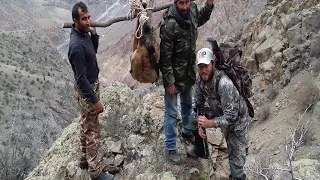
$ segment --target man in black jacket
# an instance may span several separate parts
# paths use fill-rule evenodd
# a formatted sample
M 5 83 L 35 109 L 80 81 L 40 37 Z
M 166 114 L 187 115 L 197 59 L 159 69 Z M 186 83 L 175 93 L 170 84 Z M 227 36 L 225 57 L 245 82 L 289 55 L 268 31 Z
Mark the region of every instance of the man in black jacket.
M 92 179 L 96 179 L 100 180 L 113 179 L 113 175 L 104 173 L 102 169 L 100 158 L 98 154 L 100 135 L 100 126 L 98 118 L 98 115 L 103 112 L 103 106 L 100 100 L 98 75 L 99 71 L 96 55 L 99 41 L 99 37 L 96 32 L 95 28 L 90 27 L 91 18 L 86 5 L 82 2 L 77 2 L 72 9 L 73 27 L 71 30 L 68 57 L 74 73 L 75 81 L 75 92 L 77 100 L 81 110 L 81 128 L 80 133 L 81 149 L 80 168 L 84 169 L 88 169 Z

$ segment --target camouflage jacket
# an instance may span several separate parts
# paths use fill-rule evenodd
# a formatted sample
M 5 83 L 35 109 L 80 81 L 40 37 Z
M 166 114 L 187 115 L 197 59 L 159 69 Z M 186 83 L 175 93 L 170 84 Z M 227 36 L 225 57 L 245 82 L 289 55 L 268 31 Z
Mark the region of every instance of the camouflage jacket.
M 246 103 L 229 77 L 222 71 L 215 69 L 214 75 L 210 84 L 206 85 L 198 78 L 196 83 L 195 90 L 195 104 L 198 108 L 203 110 L 208 119 L 212 119 L 214 118 L 216 122 L 215 127 L 219 127 L 225 129 L 239 130 L 243 130 L 248 124 L 249 116 L 247 107 Z
M 210 19 L 210 17 L 213 7 L 211 10 L 207 4 L 199 11 L 196 4 L 193 2 L 191 2 L 190 7 L 190 24 L 186 24 L 178 12 L 175 3 L 170 7 L 164 15 L 164 20 L 161 25 L 160 32 L 160 36 L 161 40 L 160 45 L 160 58 L 159 63 L 163 78 L 163 83 L 165 88 L 172 84 L 175 84 L 178 92 L 182 92 L 185 86 L 190 86 L 194 85 L 196 77 L 196 69 L 195 65 L 196 57 L 195 53 L 196 47 L 197 31 L 197 27 L 201 26 Z

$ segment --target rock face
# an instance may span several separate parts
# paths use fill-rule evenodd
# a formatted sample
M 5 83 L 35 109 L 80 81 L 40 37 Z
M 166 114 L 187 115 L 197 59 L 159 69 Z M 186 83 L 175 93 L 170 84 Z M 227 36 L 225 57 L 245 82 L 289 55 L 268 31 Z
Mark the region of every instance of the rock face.
M 224 167 L 228 165 L 226 153 L 226 144 L 220 131 L 216 130 L 212 130 L 208 131 L 209 141 L 212 154 L 211 159 L 207 160 L 192 159 L 186 157 L 186 151 L 188 144 L 182 141 L 182 137 L 178 137 L 178 150 L 181 155 L 182 161 L 180 165 L 174 165 L 166 161 L 166 154 L 163 147 L 164 140 L 163 133 L 163 94 L 162 89 L 157 88 L 151 89 L 152 93 L 145 93 L 150 90 L 132 90 L 124 84 L 116 83 L 105 88 L 101 95 L 105 110 L 100 117 L 102 132 L 102 136 L 100 154 L 105 164 L 107 164 L 106 169 L 110 173 L 115 174 L 118 179 L 157 179 L 162 180 L 187 179 L 191 177 L 228 177 L 228 170 Z M 64 130 L 60 137 L 42 159 L 38 166 L 29 175 L 26 179 L 40 179 L 44 178 L 59 179 L 88 179 L 89 175 L 78 167 L 79 145 L 79 120 L 75 118 L 75 121 Z M 178 132 L 181 132 L 181 123 L 178 119 Z M 216 171 L 213 170 L 216 166 Z
M 304 2 L 296 1 L 282 0 L 275 4 L 271 1 L 268 1 L 268 4 L 265 10 L 253 21 L 248 23 L 241 38 L 241 44 L 246 48 L 246 52 L 249 57 L 247 61 L 249 67 L 256 65 L 252 72 L 260 71 L 263 81 L 261 84 L 261 88 L 265 88 L 276 80 L 277 81 L 281 81 L 285 86 L 290 81 L 291 77 L 295 75 L 298 71 L 307 66 L 310 61 L 311 57 L 317 57 L 316 48 L 315 46 L 318 42 L 319 23 L 314 21 L 320 16 L 320 6 L 318 1 L 314 0 L 309 0 Z

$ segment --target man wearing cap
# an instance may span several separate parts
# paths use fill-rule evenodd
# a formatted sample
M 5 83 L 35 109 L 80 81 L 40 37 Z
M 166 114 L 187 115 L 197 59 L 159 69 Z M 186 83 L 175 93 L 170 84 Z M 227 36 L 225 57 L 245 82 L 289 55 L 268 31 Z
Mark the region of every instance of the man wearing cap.
M 250 119 L 246 103 L 229 77 L 222 71 L 215 68 L 215 63 L 213 53 L 209 48 L 200 49 L 197 54 L 197 62 L 199 77 L 197 80 L 195 88 L 195 104 L 198 109 L 205 109 L 204 115 L 199 115 L 197 118 L 199 128 L 198 129 L 199 136 L 206 139 L 205 128 L 221 128 L 226 140 L 228 148 L 229 162 L 231 174 L 229 179 L 244 180 L 246 176 L 244 171 L 244 167 L 246 156 L 246 133 Z M 189 156 L 198 157 L 197 146 L 193 149 L 188 151 Z
M 161 25 L 160 32 L 160 58 L 159 63 L 162 74 L 165 91 L 164 102 L 165 103 L 164 118 L 165 150 L 166 149 L 168 160 L 176 163 L 180 161 L 180 158 L 176 150 L 176 144 L 177 136 L 176 132 L 177 104 L 177 95 L 180 94 L 180 99 L 182 122 L 182 137 L 186 140 L 192 142 L 194 139 L 192 132 L 188 124 L 188 119 L 192 111 L 192 96 L 191 87 L 195 84 L 196 74 L 196 67 L 195 63 L 196 59 L 195 51 L 196 47 L 197 32 L 197 28 L 207 22 L 210 18 L 211 13 L 214 7 L 214 0 L 208 0 L 202 9 L 199 11 L 196 4 L 188 0 L 175 0 L 173 5 L 164 13 L 164 19 Z

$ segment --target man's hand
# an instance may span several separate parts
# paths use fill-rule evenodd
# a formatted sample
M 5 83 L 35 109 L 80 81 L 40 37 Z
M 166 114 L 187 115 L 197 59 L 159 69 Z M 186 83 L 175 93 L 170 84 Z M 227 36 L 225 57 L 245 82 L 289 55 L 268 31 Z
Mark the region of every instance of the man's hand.
M 198 119 L 198 123 L 200 127 L 205 128 L 209 128 L 214 127 L 215 123 L 214 124 L 214 120 L 209 120 L 204 116 L 199 116 Z
M 95 109 L 95 112 L 97 115 L 103 112 L 103 106 L 100 100 L 94 105 Z
M 90 27 L 90 31 L 92 35 L 96 34 L 96 28 L 94 27 Z
M 175 85 L 173 84 L 167 87 L 167 91 L 169 95 L 169 96 L 173 96 L 175 93 Z
M 203 128 L 199 127 L 198 128 L 198 133 L 201 138 L 204 139 L 206 138 L 206 135 Z
M 207 4 L 211 7 L 209 8 L 213 8 L 213 7 L 215 0 L 207 0 Z

